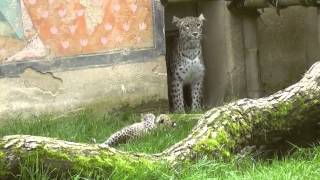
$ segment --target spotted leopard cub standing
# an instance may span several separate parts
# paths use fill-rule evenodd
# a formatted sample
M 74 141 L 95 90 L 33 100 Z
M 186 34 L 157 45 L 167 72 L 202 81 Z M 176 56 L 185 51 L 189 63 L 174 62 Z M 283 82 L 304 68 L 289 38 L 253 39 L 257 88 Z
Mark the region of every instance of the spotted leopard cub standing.
M 171 78 L 170 91 L 172 102 L 173 107 L 173 111 L 178 112 L 184 112 L 184 107 L 185 105 L 183 97 L 183 85 L 191 85 L 191 98 L 192 102 L 191 107 L 192 111 L 199 110 L 201 106 L 202 90 L 204 75 L 205 68 L 204 68 L 201 45 L 202 31 L 203 22 L 205 19 L 202 13 L 199 17 L 189 17 L 181 18 L 173 17 L 173 22 L 178 28 L 179 32 L 179 36 L 177 40 L 177 45 L 173 55 L 173 60 L 170 65 L 171 69 Z
M 172 127 L 176 126 L 176 123 L 172 121 L 171 120 L 167 115 L 163 114 L 162 114 L 157 117 L 156 118 L 154 114 L 146 114 L 142 117 L 142 121 L 138 123 L 135 123 L 120 130 L 110 136 L 104 143 L 100 144 L 100 147 L 110 147 L 115 146 L 121 143 L 124 143 L 133 138 L 135 138 L 140 137 L 149 133 L 153 130 L 162 127 Z

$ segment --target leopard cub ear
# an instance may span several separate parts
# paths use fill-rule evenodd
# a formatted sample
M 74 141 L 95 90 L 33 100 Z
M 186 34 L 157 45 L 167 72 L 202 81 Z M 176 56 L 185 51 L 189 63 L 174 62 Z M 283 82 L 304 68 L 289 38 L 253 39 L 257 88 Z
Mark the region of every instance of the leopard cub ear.
M 179 27 L 181 19 L 175 16 L 173 16 L 172 23 Z
M 201 13 L 198 18 L 201 22 L 202 21 L 206 20 L 203 14 Z

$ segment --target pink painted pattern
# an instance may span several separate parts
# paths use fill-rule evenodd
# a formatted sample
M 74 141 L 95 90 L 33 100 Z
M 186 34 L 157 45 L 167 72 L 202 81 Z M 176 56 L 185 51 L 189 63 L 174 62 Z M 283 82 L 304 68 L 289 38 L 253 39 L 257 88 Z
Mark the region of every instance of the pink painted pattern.
M 153 47 L 152 4 L 151 0 L 92 0 L 92 4 L 98 4 L 99 6 L 92 6 L 80 3 L 80 0 L 23 0 L 34 26 L 45 46 L 51 49 L 55 56 L 70 56 L 82 54 L 99 53 L 107 52 L 124 49 L 135 49 Z M 100 11 L 93 8 L 102 8 Z

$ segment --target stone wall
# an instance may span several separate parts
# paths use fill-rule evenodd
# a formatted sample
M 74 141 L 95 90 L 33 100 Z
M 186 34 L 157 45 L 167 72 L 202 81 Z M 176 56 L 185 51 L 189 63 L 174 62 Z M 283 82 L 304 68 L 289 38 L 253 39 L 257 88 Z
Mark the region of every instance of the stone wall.
M 155 102 L 154 108 L 157 108 L 161 105 L 156 103 L 159 101 L 167 101 L 167 83 L 165 59 L 163 56 L 146 62 L 121 64 L 107 67 L 91 68 L 79 70 L 48 73 L 43 73 L 36 71 L 31 68 L 26 69 L 22 74 L 14 78 L 0 78 L 0 89 L 2 89 L 0 96 L 0 114 L 14 115 L 23 114 L 35 114 L 43 112 L 49 112 L 70 110 L 92 104 L 97 105 L 105 111 L 125 105 L 129 104 L 133 106 L 148 102 Z
M 275 9 L 265 9 L 258 21 L 259 46 L 260 50 L 259 56 L 261 71 L 261 78 L 265 94 L 269 94 L 285 87 L 295 82 L 302 77 L 303 73 L 309 68 L 312 63 L 320 59 L 320 54 L 318 42 L 317 19 L 316 8 L 296 7 L 290 7 L 280 11 L 280 17 L 276 14 Z

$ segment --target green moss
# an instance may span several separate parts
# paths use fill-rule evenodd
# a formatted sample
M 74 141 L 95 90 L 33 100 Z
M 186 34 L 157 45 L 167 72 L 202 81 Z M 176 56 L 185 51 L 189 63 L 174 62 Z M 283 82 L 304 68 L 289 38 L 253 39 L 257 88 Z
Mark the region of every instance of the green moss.
M 5 176 L 9 174 L 8 173 L 5 160 L 6 155 L 5 153 L 0 151 L 0 179 Z
M 222 155 L 222 158 L 229 158 L 231 153 L 230 152 L 231 147 L 233 146 L 234 142 L 225 131 L 223 128 L 213 132 L 212 133 L 212 129 L 210 129 L 208 135 L 197 143 L 194 147 L 194 151 L 197 153 L 202 154 L 204 154 L 214 157 L 216 157 L 213 155 L 218 154 Z
M 271 109 L 268 108 L 264 109 L 260 109 L 253 113 L 254 115 L 251 116 L 240 110 L 234 110 L 222 112 L 222 115 L 210 124 L 211 128 L 207 136 L 201 140 L 195 145 L 194 150 L 199 153 L 204 152 L 207 154 L 215 154 L 215 152 L 222 155 L 222 156 L 229 157 L 234 148 L 238 144 L 242 144 L 249 140 L 245 135 L 252 134 L 251 131 L 260 130 L 255 132 L 258 138 L 259 138 L 260 133 L 265 133 L 269 131 L 276 130 L 283 130 L 283 127 L 291 127 L 298 124 L 303 121 L 304 115 L 310 109 L 310 105 L 315 103 L 319 104 L 318 100 L 309 102 L 307 99 L 300 97 L 294 99 L 294 101 L 285 102 L 278 104 L 275 108 Z M 288 119 L 295 119 L 289 122 Z M 301 116 L 297 116 L 297 114 L 301 114 Z M 293 123 L 295 124 L 288 124 Z
M 223 143 L 228 143 L 230 139 L 229 140 L 229 136 L 226 132 L 224 128 L 219 128 L 221 129 L 217 130 L 217 134 L 216 138 L 218 142 Z
M 218 141 L 215 140 L 210 138 L 206 138 L 200 141 L 195 145 L 194 150 L 199 153 L 202 152 L 209 153 L 217 149 L 219 145 Z
M 142 168 L 146 170 L 144 171 L 151 171 L 156 169 L 158 165 L 157 164 L 146 159 L 144 159 L 134 160 L 130 158 L 125 156 L 116 155 L 112 155 L 103 152 L 98 155 L 92 156 L 94 157 L 77 156 L 76 158 L 72 159 L 73 165 L 72 169 L 78 172 L 81 171 L 86 176 L 88 176 L 94 170 L 98 173 L 108 174 L 110 175 L 115 171 L 119 171 L 132 177 L 135 176 L 136 170 L 138 168 Z
M 6 166 L 7 163 L 5 162 L 6 154 L 1 150 L 5 149 L 2 147 L 4 146 L 3 142 L 0 142 L 0 180 L 1 178 L 2 177 L 6 177 L 4 176 L 8 175 L 8 173 L 6 169 L 7 169 Z
M 268 112 L 264 112 L 260 113 L 260 118 L 262 118 L 256 122 L 265 122 L 265 124 L 261 124 L 269 127 L 268 128 L 268 129 L 273 130 L 283 129 L 284 126 L 291 126 L 300 124 L 300 122 L 304 120 L 304 116 L 307 114 L 310 109 L 310 107 L 319 104 L 317 98 L 312 98 L 312 100 L 307 99 L 302 97 L 297 97 L 294 101 L 284 102 L 279 104 L 276 108 L 276 110 L 269 110 Z M 288 119 L 292 119 L 289 122 Z
M 100 176 L 103 177 L 113 177 L 120 174 L 130 177 L 150 175 L 154 171 L 165 166 L 165 164 L 161 162 L 156 162 L 143 158 L 136 159 L 125 155 L 116 155 L 109 152 L 105 150 L 101 150 L 98 154 L 92 155 L 77 154 L 61 149 L 57 151 L 51 151 L 46 149 L 42 147 L 38 147 L 37 150 L 30 152 L 26 152 L 20 155 L 22 164 L 27 167 L 31 167 L 35 164 L 42 164 L 47 168 L 54 169 L 59 172 L 60 167 L 69 169 L 69 174 L 79 174 L 81 171 L 81 176 L 86 177 Z M 145 172 L 150 172 L 146 174 L 141 174 L 140 171 Z M 50 167 L 47 165 L 49 160 Z

